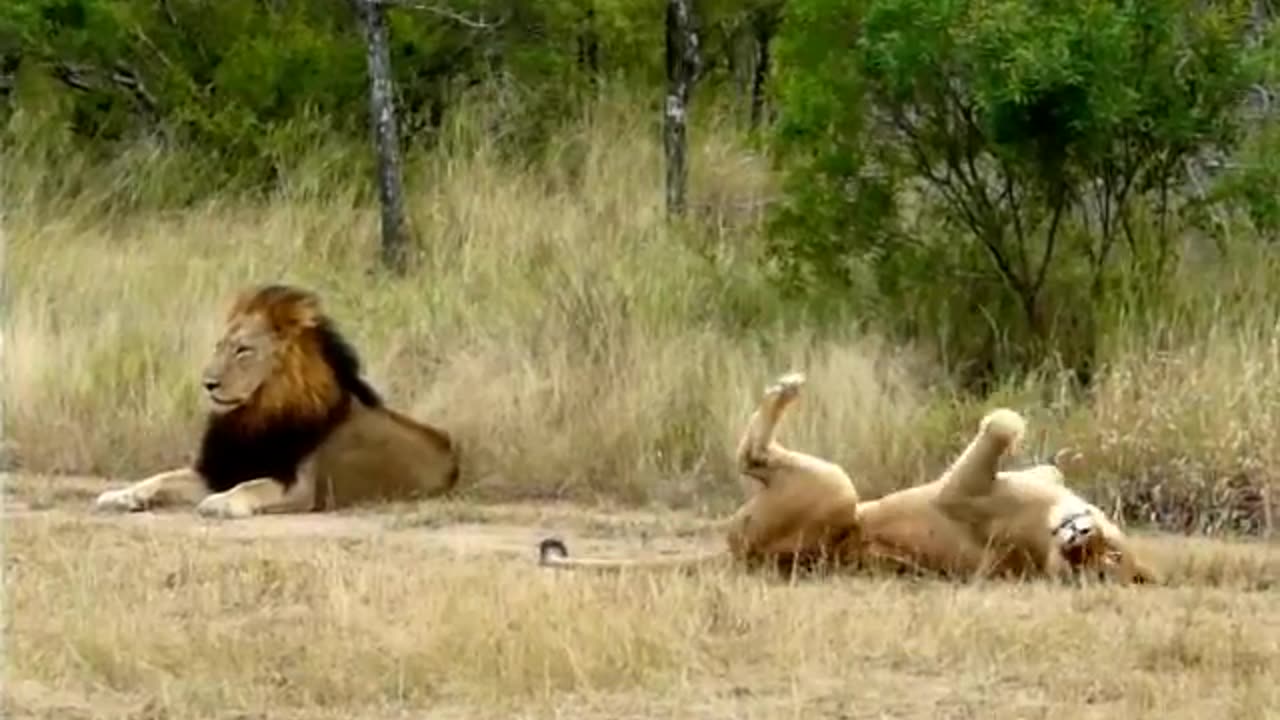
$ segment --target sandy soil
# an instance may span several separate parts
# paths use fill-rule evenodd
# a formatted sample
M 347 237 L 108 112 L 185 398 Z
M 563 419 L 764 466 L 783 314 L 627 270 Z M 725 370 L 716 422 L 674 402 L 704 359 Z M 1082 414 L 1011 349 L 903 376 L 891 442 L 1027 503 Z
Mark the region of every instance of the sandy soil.
M 641 557 L 702 550 L 719 544 L 713 522 L 687 514 L 610 509 L 590 510 L 563 503 L 517 504 L 473 504 L 455 500 L 407 505 L 387 505 L 325 513 L 262 516 L 234 521 L 205 519 L 182 507 L 123 514 L 93 512 L 92 499 L 103 490 L 123 486 L 123 482 L 80 476 L 3 475 L 5 499 L 3 515 L 7 521 L 72 519 L 155 532 L 188 533 L 210 538 L 240 539 L 291 538 L 366 539 L 379 534 L 382 541 L 409 543 L 458 555 L 494 555 L 535 560 L 538 541 L 550 535 L 562 538 L 577 555 Z

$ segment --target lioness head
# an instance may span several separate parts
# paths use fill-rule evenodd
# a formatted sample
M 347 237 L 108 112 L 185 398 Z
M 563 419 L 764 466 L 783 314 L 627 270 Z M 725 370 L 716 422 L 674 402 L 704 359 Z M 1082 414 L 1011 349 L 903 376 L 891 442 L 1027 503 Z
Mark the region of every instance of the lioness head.
M 342 402 L 345 392 L 353 392 L 368 405 L 379 404 L 376 395 L 359 377 L 359 362 L 353 350 L 343 340 L 320 309 L 318 298 L 308 291 L 284 285 L 267 285 L 246 290 L 232 303 L 225 326 L 202 373 L 202 383 L 213 415 L 245 414 L 266 416 L 283 414 L 321 416 Z

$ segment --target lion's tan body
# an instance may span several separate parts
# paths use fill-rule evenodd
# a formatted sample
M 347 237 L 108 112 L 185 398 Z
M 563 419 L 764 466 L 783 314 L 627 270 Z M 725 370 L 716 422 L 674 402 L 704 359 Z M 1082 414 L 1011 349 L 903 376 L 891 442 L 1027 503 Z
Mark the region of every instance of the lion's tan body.
M 232 517 L 331 509 L 367 501 L 431 497 L 452 489 L 459 475 L 458 451 L 446 432 L 386 408 L 374 390 L 360 378 L 359 359 L 320 310 L 317 297 L 307 292 L 282 285 L 247 290 L 233 305 L 223 333 L 203 374 L 211 408 L 198 459 L 192 466 L 160 473 L 121 489 L 102 492 L 95 504 L 101 510 L 131 511 L 180 502 L 194 502 L 202 515 Z
M 922 571 L 956 577 L 1003 575 L 1066 577 L 1080 570 L 1096 570 L 1125 581 L 1153 581 L 1156 575 L 1137 558 L 1122 532 L 1098 509 L 1067 488 L 1057 467 L 1048 464 L 1017 471 L 999 471 L 1000 460 L 1026 431 L 1023 419 L 1010 409 L 989 412 L 970 444 L 942 475 L 932 482 L 898 491 L 877 500 L 861 501 L 850 477 L 836 464 L 783 447 L 773 436 L 785 410 L 797 396 L 804 378 L 792 373 L 767 389 L 736 450 L 739 469 L 744 476 L 745 503 L 727 521 L 728 555 L 734 561 L 747 567 L 812 565 L 819 561 L 827 568 L 881 568 Z M 568 557 L 562 542 L 550 540 L 543 543 L 543 563 L 551 566 L 604 568 L 696 566 L 711 558 L 606 563 Z
M 451 444 L 447 446 L 416 421 L 384 408 L 370 408 L 357 403 L 346 421 L 334 428 L 330 437 L 317 448 L 311 460 L 312 470 L 317 489 L 317 508 L 322 509 L 344 507 L 363 502 L 393 500 L 435 496 L 450 489 L 456 482 L 458 468 L 456 454 Z

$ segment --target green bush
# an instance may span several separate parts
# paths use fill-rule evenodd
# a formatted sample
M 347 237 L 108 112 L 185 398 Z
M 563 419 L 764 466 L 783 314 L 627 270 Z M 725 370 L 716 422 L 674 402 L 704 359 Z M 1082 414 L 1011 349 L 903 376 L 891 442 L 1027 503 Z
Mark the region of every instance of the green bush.
M 1178 259 L 1178 221 L 1186 162 L 1207 148 L 1231 149 L 1238 139 L 1238 104 L 1261 70 L 1259 52 L 1246 44 L 1249 4 L 1158 0 L 1122 2 L 987 0 L 795 0 L 788 5 L 779 47 L 782 119 L 776 131 L 777 146 L 789 172 L 786 203 L 773 218 L 774 245 L 791 286 L 858 298 L 878 295 L 899 330 L 928 337 L 985 378 L 1008 369 L 1027 369 L 1054 358 L 1087 373 L 1108 304 L 1140 312 L 1155 299 Z M 875 284 L 876 293 L 857 291 L 864 278 Z
M 17 76 L 18 90 L 0 99 L 0 143 L 29 145 L 34 122 L 56 148 L 50 163 L 74 151 L 104 162 L 141 140 L 163 143 L 163 150 L 202 153 L 216 166 L 214 188 L 232 183 L 274 189 L 306 149 L 334 140 L 366 142 L 368 128 L 366 52 L 360 22 L 349 0 L 301 0 L 294 2 L 247 0 L 14 0 L 0 4 L 0 76 Z M 492 122 L 482 131 L 506 139 L 505 148 L 535 154 L 551 128 L 580 108 L 584 90 L 611 78 L 651 89 L 663 80 L 663 15 L 636 3 L 494 2 L 479 0 L 417 9 L 405 7 L 390 9 L 392 63 L 403 138 L 407 147 L 431 147 L 462 99 L 477 88 L 493 102 Z M 661 92 L 653 94 L 655 122 Z

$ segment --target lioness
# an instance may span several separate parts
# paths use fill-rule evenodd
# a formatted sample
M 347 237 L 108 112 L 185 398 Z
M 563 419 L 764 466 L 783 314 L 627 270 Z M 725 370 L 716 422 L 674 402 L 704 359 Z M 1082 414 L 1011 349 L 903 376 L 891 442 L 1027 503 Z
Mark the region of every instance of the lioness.
M 160 473 L 124 488 L 103 492 L 95 501 L 99 510 L 134 511 L 182 501 L 195 503 L 200 515 L 239 519 L 259 513 L 292 513 L 339 507 L 363 500 L 426 497 L 445 493 L 455 485 L 460 472 L 458 450 L 447 433 L 386 408 L 378 394 L 361 377 L 358 355 L 339 333 L 313 293 L 290 286 L 271 285 L 246 289 L 232 303 L 224 330 L 202 375 L 209 409 L 197 458 L 192 466 Z
M 929 572 L 946 576 L 1034 575 L 1064 578 L 1087 569 L 1128 582 L 1156 581 L 1156 573 L 1140 561 L 1124 534 L 1097 508 L 1066 487 L 1060 470 L 1051 463 L 1016 471 L 1000 471 L 997 464 L 1025 433 L 1025 422 L 1018 413 L 1001 407 L 985 415 L 971 443 L 937 480 L 862 502 L 852 481 L 840 465 L 785 447 L 774 438 L 778 424 L 806 380 L 801 373 L 791 373 L 766 389 L 741 438 L 736 455 L 747 498 L 727 522 L 728 559 L 747 567 L 880 568 Z M 541 564 L 552 567 L 613 569 L 627 567 L 690 567 L 723 560 L 725 553 L 648 561 L 617 561 L 571 558 L 564 543 L 555 537 L 544 539 L 539 547 Z

